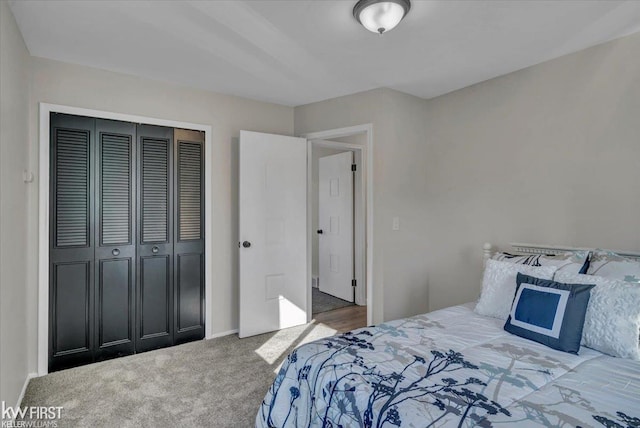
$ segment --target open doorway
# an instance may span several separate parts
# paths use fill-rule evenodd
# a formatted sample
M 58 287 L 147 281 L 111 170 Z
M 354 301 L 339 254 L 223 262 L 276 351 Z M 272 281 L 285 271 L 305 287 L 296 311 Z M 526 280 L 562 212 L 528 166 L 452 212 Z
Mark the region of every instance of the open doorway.
M 366 326 L 367 300 L 365 273 L 366 269 L 365 244 L 365 194 L 363 175 L 363 150 L 366 145 L 367 134 L 363 132 L 355 135 L 330 140 L 310 140 L 310 148 L 309 152 L 311 184 L 310 189 L 311 269 L 312 273 L 311 290 L 311 304 L 313 317 L 317 319 L 340 317 L 354 328 Z
M 312 216 L 313 228 L 317 232 L 313 235 L 312 252 L 312 314 L 321 313 L 355 304 L 355 270 L 354 211 L 354 178 L 357 168 L 352 150 L 314 145 L 312 149 L 313 173 L 312 193 L 311 197 L 313 202 Z

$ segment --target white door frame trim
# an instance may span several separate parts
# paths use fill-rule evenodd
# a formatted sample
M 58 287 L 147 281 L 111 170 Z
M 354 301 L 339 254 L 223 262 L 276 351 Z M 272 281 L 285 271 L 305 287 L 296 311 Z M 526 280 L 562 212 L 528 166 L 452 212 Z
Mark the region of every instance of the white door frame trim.
M 210 299 L 212 295 L 212 212 L 213 203 L 211 194 L 212 166 L 211 160 L 212 152 L 212 127 L 208 125 L 162 119 L 61 105 L 45 103 L 39 103 L 39 164 L 38 253 L 38 335 L 37 356 L 38 376 L 48 374 L 49 299 L 49 209 L 50 187 L 50 116 L 52 112 L 155 125 L 203 131 L 205 132 L 205 222 L 205 338 L 209 338 L 212 334 L 212 312 Z
M 307 162 L 307 232 L 307 256 L 308 260 L 307 285 L 311 288 L 312 266 L 312 227 L 311 214 L 312 206 L 311 195 L 312 191 L 311 187 L 312 179 L 311 173 L 312 169 L 312 145 L 337 148 L 362 150 L 362 171 L 366 173 L 364 179 L 366 190 L 366 201 L 365 214 L 366 220 L 365 243 L 360 239 L 356 239 L 356 246 L 361 245 L 365 248 L 366 268 L 365 270 L 367 301 L 367 325 L 373 324 L 373 250 L 374 246 L 373 231 L 373 131 L 373 124 L 366 124 L 303 134 L 300 136 L 308 139 Z M 366 132 L 367 140 L 365 146 L 354 144 L 336 142 L 335 144 L 310 140 L 328 140 L 355 135 Z M 310 321 L 312 312 L 311 295 L 309 291 L 307 300 L 308 304 L 308 320 Z

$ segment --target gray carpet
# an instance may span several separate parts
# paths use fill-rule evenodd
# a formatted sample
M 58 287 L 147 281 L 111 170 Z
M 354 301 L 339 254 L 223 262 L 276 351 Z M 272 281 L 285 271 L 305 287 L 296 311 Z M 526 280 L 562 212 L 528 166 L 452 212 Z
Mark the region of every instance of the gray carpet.
M 353 303 L 341 299 L 320 291 L 318 288 L 312 287 L 312 313 L 315 314 L 329 311 L 353 305 Z
M 21 406 L 63 406 L 62 417 L 57 427 L 142 427 L 157 428 L 173 426 L 196 427 L 252 427 L 261 402 L 282 361 L 294 347 L 306 342 L 334 334 L 334 330 L 322 324 L 309 324 L 241 340 L 235 335 L 204 341 L 200 341 L 57 372 L 30 381 Z

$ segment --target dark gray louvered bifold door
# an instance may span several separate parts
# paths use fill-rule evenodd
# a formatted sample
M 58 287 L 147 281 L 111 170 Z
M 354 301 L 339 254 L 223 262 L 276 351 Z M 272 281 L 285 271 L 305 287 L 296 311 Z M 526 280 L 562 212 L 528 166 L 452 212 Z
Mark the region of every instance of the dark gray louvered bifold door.
M 138 239 L 137 333 L 136 352 L 173 345 L 174 300 L 173 285 L 173 209 L 172 205 L 173 187 L 172 179 L 173 173 L 173 129 L 139 124 L 137 128 L 138 150 L 138 196 L 139 216 Z
M 55 370 L 91 362 L 93 358 L 94 338 L 94 226 L 93 171 L 94 120 L 89 118 L 51 114 L 50 150 L 51 169 L 50 190 L 51 194 L 50 215 L 49 349 L 49 369 Z
M 134 124 L 130 123 L 96 119 L 96 239 L 95 257 L 96 283 L 95 303 L 96 313 L 96 347 L 95 360 L 130 354 L 134 353 L 134 324 L 136 246 L 135 237 L 136 226 L 135 217 L 135 178 L 134 174 L 135 140 L 136 129 Z
M 199 132 L 60 114 L 51 114 L 50 278 L 49 297 L 49 370 L 53 371 L 105 359 L 168 346 L 204 337 L 204 227 L 203 134 Z
M 176 168 L 175 179 L 175 235 L 174 253 L 175 315 L 174 331 L 175 343 L 180 343 L 191 340 L 202 339 L 204 335 L 204 225 L 203 221 L 204 205 L 203 154 L 204 134 L 197 131 L 175 129 L 174 136 Z

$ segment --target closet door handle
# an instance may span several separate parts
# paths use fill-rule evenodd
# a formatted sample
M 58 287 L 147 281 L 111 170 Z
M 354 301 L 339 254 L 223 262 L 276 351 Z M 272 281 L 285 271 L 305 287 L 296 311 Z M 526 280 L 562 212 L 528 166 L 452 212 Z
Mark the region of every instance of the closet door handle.
M 152 249 L 152 253 L 155 254 L 157 254 L 159 251 L 159 247 L 155 246 Z
M 112 255 L 114 256 L 118 256 L 120 254 L 120 250 L 117 248 L 116 248 L 112 250 Z

